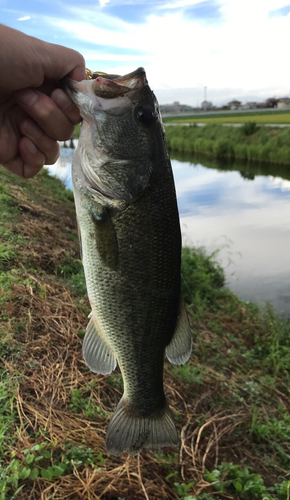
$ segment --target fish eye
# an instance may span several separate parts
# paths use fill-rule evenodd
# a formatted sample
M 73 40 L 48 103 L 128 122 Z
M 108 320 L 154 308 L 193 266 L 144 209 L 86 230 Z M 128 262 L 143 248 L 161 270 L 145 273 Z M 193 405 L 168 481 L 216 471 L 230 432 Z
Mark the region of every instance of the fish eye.
M 150 126 L 154 124 L 156 121 L 157 117 L 154 111 L 150 106 L 146 105 L 143 105 L 136 109 L 136 117 L 139 122 L 146 126 Z

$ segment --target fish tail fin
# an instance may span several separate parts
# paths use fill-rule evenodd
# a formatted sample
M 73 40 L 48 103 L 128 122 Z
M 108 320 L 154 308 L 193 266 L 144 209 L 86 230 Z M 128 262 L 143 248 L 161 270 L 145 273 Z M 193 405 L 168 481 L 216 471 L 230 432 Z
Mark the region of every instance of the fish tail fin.
M 138 454 L 144 447 L 153 450 L 172 445 L 176 446 L 180 443 L 171 411 L 167 402 L 164 409 L 149 417 L 140 417 L 136 415 L 123 397 L 120 401 L 114 414 L 109 424 L 106 437 L 106 447 L 109 453 L 116 456 L 120 455 L 125 451 L 129 452 L 132 456 Z

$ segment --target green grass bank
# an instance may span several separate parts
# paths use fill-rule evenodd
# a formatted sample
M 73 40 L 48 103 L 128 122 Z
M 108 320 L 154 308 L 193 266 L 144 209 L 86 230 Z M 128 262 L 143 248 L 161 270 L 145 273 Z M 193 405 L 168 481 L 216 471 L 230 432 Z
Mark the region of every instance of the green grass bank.
M 257 111 L 251 112 L 242 112 L 212 113 L 210 112 L 184 116 L 163 116 L 163 123 L 176 123 L 180 124 L 185 123 L 218 123 L 216 124 L 226 123 L 230 124 L 237 123 L 245 123 L 249 121 L 254 121 L 259 124 L 290 124 L 290 111 L 288 110 L 266 111 L 268 110 L 261 111 Z
M 271 163 L 286 165 L 290 165 L 290 127 L 283 128 L 259 126 L 254 122 L 248 122 L 240 127 L 234 127 L 215 124 L 211 124 L 200 127 L 196 125 L 184 126 L 169 126 L 165 127 L 167 144 L 170 151 L 204 154 L 218 159 L 222 158 Z
M 70 499 L 75 500 L 138 500 L 142 499 L 197 500 L 288 500 L 290 493 L 290 326 L 269 307 L 262 311 L 252 304 L 243 302 L 225 287 L 224 272 L 217 262 L 218 255 L 207 256 L 202 249 L 184 248 L 182 259 L 183 291 L 186 300 L 194 341 L 192 357 L 186 365 L 178 367 L 165 363 L 165 390 L 173 410 L 181 439 L 181 449 L 168 447 L 157 453 L 143 451 L 139 457 L 112 457 L 105 451 L 104 438 L 109 420 L 122 393 L 122 382 L 118 369 L 109 377 L 95 375 L 89 371 L 82 359 L 81 345 L 88 319 L 89 307 L 79 253 L 72 192 L 66 190 L 59 180 L 49 176 L 45 170 L 29 181 L 20 179 L 0 169 L 0 490 L 0 500 Z

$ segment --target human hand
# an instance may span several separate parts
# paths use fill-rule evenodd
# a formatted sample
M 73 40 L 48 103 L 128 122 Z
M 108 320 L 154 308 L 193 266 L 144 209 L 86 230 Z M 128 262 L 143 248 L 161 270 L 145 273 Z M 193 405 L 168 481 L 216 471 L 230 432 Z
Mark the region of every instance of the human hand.
M 0 164 L 10 171 L 21 177 L 28 178 L 33 176 L 41 169 L 44 164 L 54 164 L 59 155 L 59 146 L 57 141 L 66 140 L 72 135 L 75 125 L 82 120 L 77 107 L 59 87 L 59 80 L 67 75 L 78 82 L 85 78 L 85 66 L 83 57 L 77 52 L 62 46 L 51 44 L 29 36 L 0 24 L 0 59 L 1 63 L 0 82 Z

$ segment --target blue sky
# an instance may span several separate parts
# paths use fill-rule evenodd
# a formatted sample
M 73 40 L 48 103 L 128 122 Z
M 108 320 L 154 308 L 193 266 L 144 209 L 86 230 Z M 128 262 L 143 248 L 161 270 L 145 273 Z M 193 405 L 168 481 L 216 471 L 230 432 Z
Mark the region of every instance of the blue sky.
M 204 97 L 204 87 L 207 86 L 207 96 L 215 105 L 236 98 L 245 102 L 249 100 L 262 100 L 267 97 L 290 96 L 288 50 L 290 27 L 290 0 L 93 0 L 37 0 L 0 0 L 0 19 L 2 23 L 50 42 L 68 46 L 78 50 L 85 56 L 87 67 L 94 70 L 123 74 L 141 66 L 145 67 L 149 83 L 156 93 L 161 104 L 169 103 L 175 100 L 192 105 L 200 104 Z

